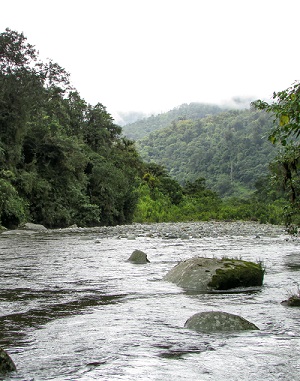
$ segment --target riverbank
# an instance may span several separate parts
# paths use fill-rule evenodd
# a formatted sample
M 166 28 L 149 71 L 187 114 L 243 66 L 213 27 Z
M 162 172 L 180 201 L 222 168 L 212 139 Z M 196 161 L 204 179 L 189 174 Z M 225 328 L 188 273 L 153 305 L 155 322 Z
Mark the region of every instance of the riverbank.
M 251 236 L 258 238 L 265 236 L 271 237 L 281 235 L 288 235 L 284 226 L 267 224 L 261 224 L 257 222 L 241 221 L 215 221 L 203 222 L 192 222 L 158 223 L 146 224 L 136 223 L 128 225 L 108 226 L 88 228 L 81 228 L 76 226 L 60 229 L 29 229 L 7 230 L 2 232 L 2 235 L 19 234 L 29 234 L 40 233 L 45 234 L 50 233 L 97 233 L 100 237 L 113 237 L 133 239 L 140 237 L 149 237 L 169 239 L 184 239 L 208 237 L 233 236 Z
M 171 239 L 172 238 L 196 238 L 209 237 L 232 236 L 252 236 L 256 237 L 265 236 L 274 236 L 286 234 L 284 226 L 261 224 L 254 222 L 246 222 L 242 221 L 232 222 L 212 221 L 210 222 L 198 222 L 176 223 L 137 224 L 124 226 L 118 226 L 110 228 L 101 228 L 100 232 L 102 231 L 109 234 L 120 235 L 126 235 L 130 234 L 134 236 L 141 236 L 158 237 Z

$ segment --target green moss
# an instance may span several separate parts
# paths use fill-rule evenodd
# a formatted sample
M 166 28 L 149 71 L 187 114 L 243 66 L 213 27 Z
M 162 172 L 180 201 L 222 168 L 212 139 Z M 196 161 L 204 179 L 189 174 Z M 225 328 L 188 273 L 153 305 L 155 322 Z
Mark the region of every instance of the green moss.
M 213 275 L 212 279 L 208 286 L 216 290 L 225 290 L 233 288 L 242 287 L 248 287 L 261 286 L 263 282 L 264 270 L 261 264 L 256 264 L 256 263 L 238 260 L 222 260 L 223 264 L 223 268 L 217 269 L 215 275 Z

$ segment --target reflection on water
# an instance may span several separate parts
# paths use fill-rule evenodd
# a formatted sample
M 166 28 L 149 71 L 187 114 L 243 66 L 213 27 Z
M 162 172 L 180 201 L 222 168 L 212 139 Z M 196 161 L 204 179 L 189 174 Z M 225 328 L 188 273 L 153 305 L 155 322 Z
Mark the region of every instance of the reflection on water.
M 297 240 L 288 240 L 283 236 L 266 236 L 260 234 L 261 239 L 254 239 L 252 235 L 235 237 L 231 236 L 208 237 L 185 240 L 142 236 L 132 240 L 103 237 L 95 231 L 84 231 L 79 234 L 65 233 L 0 236 L 0 345 L 8 351 L 19 369 L 16 374 L 11 375 L 11 380 L 167 380 L 257 380 L 295 380 L 299 378 L 300 364 L 297 354 L 300 343 L 300 327 L 299 310 L 282 306 L 280 302 L 286 298 L 289 291 L 297 286 L 300 266 Z M 167 271 L 180 261 L 196 255 L 221 257 L 225 255 L 255 261 L 262 260 L 266 267 L 264 287 L 227 293 L 187 293 L 175 285 L 161 280 Z M 224 334 L 203 335 L 183 328 L 185 321 L 195 313 L 209 310 L 218 310 L 241 315 L 258 326 L 260 331 Z M 145 265 L 135 265 L 126 261 L 134 249 L 140 249 L 147 253 L 150 263 Z

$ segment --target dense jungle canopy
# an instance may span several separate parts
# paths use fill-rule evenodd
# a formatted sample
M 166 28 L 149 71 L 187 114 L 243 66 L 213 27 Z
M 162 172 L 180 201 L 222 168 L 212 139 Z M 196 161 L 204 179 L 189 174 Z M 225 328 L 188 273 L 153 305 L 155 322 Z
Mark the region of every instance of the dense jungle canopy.
M 137 140 L 137 148 L 142 158 L 147 162 L 154 162 L 164 166 L 175 179 L 181 184 L 202 177 L 206 179 L 207 186 L 222 197 L 235 196 L 239 197 L 252 192 L 257 181 L 268 172 L 268 166 L 278 152 L 277 148 L 266 138 L 273 125 L 271 117 L 264 112 L 252 110 L 231 110 L 225 111 L 215 108 L 209 110 L 208 106 L 198 104 L 198 110 L 203 106 L 203 110 L 219 112 L 208 116 L 203 112 L 203 117 L 193 118 L 193 112 L 196 107 L 195 103 L 190 106 L 186 105 L 184 112 L 174 120 L 142 138 Z M 138 130 L 138 121 L 134 125 Z M 125 126 L 124 133 L 128 132 Z M 145 122 L 141 121 L 142 127 Z
M 121 128 L 114 123 L 112 118 L 103 105 L 99 103 L 94 106 L 87 104 L 70 84 L 69 74 L 57 64 L 51 61 L 41 63 L 36 48 L 29 44 L 24 35 L 7 29 L 0 37 L 0 134 L 1 138 L 0 153 L 0 198 L 1 224 L 8 227 L 16 226 L 27 219 L 51 227 L 66 226 L 77 223 L 81 225 L 110 224 L 130 222 L 138 199 L 135 193 L 136 178 L 141 168 L 141 162 L 132 142 L 121 136 Z
M 166 114 L 141 120 L 139 129 L 137 125 L 117 126 L 103 104 L 89 105 L 70 84 L 70 75 L 58 64 L 50 60 L 42 62 L 35 47 L 28 43 L 26 37 L 21 33 L 6 29 L 0 36 L 0 227 L 15 228 L 27 221 L 39 223 L 51 228 L 66 227 L 75 224 L 82 226 L 111 225 L 138 222 L 184 221 L 218 219 L 249 219 L 263 222 L 282 223 L 292 196 L 292 212 L 288 210 L 289 222 L 295 222 L 295 206 L 298 199 L 299 182 L 298 177 L 299 155 L 298 145 L 293 143 L 294 135 L 299 136 L 297 125 L 298 110 L 287 101 L 281 111 L 259 100 L 255 103 L 256 110 L 226 110 L 215 105 L 192 104 L 180 106 Z M 299 100 L 292 90 L 286 98 L 298 105 Z M 266 137 L 270 136 L 271 142 L 280 141 L 282 150 L 275 149 Z M 272 118 L 280 118 L 279 128 L 272 128 Z M 298 87 L 293 90 L 298 95 Z M 283 105 L 283 99 L 277 101 Z M 293 133 L 288 133 L 290 126 Z

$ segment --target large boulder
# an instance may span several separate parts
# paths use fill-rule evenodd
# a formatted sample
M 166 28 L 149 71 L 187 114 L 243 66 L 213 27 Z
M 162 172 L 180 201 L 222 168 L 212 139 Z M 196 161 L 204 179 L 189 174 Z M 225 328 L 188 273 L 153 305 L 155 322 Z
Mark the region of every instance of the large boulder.
M 1 347 L 0 350 L 0 375 L 3 374 L 17 370 L 16 369 L 16 367 L 13 361 L 7 353 Z
M 232 314 L 224 312 L 216 311 L 211 311 L 207 312 L 203 312 L 197 313 L 188 319 L 185 324 L 186 328 L 199 332 L 205 333 L 226 332 L 234 331 L 253 330 L 257 330 L 259 329 L 256 325 L 237 315 Z
M 204 292 L 207 291 L 228 290 L 234 288 L 254 287 L 263 285 L 264 270 L 261 264 L 235 259 L 230 259 L 226 258 L 220 259 L 214 258 L 194 257 L 178 264 L 165 275 L 164 280 L 170 281 L 187 290 Z
M 143 251 L 139 250 L 134 250 L 130 257 L 128 258 L 128 262 L 129 261 L 136 264 L 145 264 L 150 262 L 147 257 L 147 256 Z

